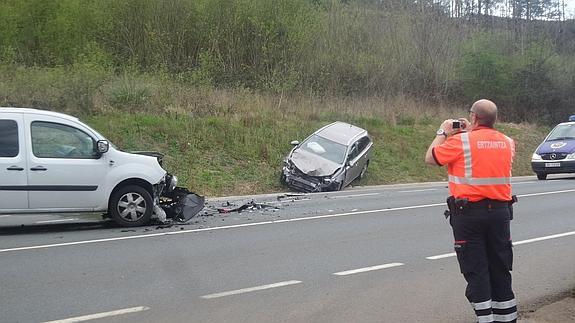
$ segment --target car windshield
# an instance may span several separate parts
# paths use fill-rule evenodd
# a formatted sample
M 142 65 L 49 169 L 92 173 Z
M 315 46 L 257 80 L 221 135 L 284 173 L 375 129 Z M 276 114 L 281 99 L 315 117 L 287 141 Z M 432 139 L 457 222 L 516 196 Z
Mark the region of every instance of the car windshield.
M 335 142 L 322 137 L 318 135 L 313 135 L 301 144 L 300 148 L 304 150 L 312 153 L 334 162 L 340 164 L 344 162 L 347 146 Z
M 571 139 L 575 139 L 575 124 L 571 123 L 572 124 L 557 125 L 549 135 L 547 141 L 553 141 Z

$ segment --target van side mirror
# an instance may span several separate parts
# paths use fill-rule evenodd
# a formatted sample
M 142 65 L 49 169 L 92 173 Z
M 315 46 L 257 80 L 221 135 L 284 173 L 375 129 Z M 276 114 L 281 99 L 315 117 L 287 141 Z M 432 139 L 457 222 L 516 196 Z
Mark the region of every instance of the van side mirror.
M 97 153 L 102 154 L 106 153 L 109 149 L 109 142 L 106 140 L 98 140 L 96 144 Z
M 292 140 L 290 144 L 293 146 L 296 146 L 300 144 L 300 142 L 296 140 L 293 141 Z

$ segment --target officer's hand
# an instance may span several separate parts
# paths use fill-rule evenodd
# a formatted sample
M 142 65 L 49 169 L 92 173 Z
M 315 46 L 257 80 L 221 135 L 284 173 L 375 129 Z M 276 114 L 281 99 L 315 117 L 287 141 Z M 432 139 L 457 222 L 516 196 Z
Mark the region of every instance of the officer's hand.
M 460 118 L 458 119 L 461 123 L 461 130 L 468 130 L 470 128 L 471 124 L 466 118 Z
M 444 131 L 447 135 L 451 135 L 458 131 L 454 131 L 453 126 L 453 121 L 457 121 L 458 120 L 451 119 L 447 119 L 441 124 L 440 128 L 444 130 Z

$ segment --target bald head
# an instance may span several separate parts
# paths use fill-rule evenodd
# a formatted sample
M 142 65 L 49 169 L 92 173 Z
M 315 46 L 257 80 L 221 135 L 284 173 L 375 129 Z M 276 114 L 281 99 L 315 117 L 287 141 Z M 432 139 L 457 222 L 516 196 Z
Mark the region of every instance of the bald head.
M 497 118 L 497 106 L 490 100 L 483 99 L 475 102 L 471 107 L 471 111 L 475 113 L 476 117 L 476 123 L 481 126 L 493 127 Z

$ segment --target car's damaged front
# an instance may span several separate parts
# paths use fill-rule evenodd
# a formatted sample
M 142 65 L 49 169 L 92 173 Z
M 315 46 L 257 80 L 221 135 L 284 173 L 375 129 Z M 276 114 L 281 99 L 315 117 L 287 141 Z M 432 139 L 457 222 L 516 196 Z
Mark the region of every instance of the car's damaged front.
M 302 143 L 296 146 L 285 159 L 282 171 L 282 180 L 290 187 L 300 191 L 309 192 L 336 191 L 341 189 L 345 176 L 344 160 L 347 147 L 316 135 L 313 135 Z

